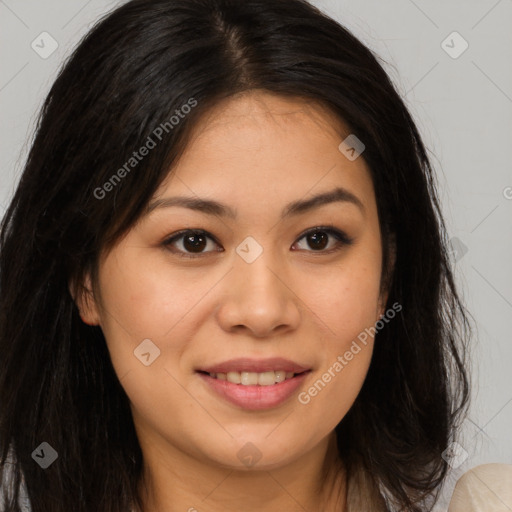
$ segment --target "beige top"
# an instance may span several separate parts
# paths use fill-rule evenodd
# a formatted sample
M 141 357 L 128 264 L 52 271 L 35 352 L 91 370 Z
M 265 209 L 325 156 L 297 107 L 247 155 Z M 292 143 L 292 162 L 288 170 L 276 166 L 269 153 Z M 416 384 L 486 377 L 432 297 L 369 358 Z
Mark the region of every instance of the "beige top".
M 449 505 L 448 512 L 512 512 L 512 465 L 494 463 L 477 466 L 465 473 L 457 482 Z

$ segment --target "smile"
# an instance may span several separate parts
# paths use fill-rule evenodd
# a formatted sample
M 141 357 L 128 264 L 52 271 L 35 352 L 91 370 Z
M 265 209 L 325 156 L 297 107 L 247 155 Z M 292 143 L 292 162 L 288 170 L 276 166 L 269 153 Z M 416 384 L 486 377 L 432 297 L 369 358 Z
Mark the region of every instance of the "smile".
M 221 380 L 208 374 L 199 372 L 198 374 L 214 396 L 230 403 L 242 409 L 255 411 L 276 408 L 289 400 L 297 392 L 307 376 L 311 372 L 307 371 L 286 379 L 283 381 L 272 385 L 268 385 L 233 383 L 226 380 Z
M 275 371 L 270 371 L 258 373 L 254 372 L 245 372 L 233 371 L 226 373 L 221 373 L 209 372 L 210 377 L 236 384 L 247 386 L 253 385 L 266 386 L 274 385 L 292 378 L 296 375 L 294 372 L 287 372 L 283 370 L 279 370 Z

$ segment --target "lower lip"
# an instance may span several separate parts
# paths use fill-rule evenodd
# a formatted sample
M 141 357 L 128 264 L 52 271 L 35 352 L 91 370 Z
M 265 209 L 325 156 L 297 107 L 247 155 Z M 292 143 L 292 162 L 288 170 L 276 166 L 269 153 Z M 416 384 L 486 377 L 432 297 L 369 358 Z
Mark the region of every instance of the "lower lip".
M 212 390 L 231 403 L 246 410 L 263 410 L 273 408 L 279 406 L 291 397 L 304 380 L 311 371 L 306 371 L 292 378 L 279 383 L 267 386 L 234 384 L 225 380 L 221 380 L 210 377 L 208 374 L 198 373 L 203 380 Z

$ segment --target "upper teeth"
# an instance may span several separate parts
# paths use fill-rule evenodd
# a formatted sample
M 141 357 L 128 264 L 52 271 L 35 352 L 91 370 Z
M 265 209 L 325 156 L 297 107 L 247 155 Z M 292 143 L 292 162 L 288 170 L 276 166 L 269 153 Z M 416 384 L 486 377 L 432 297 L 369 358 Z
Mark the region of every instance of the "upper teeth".
M 211 372 L 209 376 L 221 380 L 227 380 L 227 381 L 235 384 L 250 385 L 257 385 L 266 386 L 281 382 L 294 376 L 294 372 L 276 371 L 269 371 L 260 373 L 252 372 L 239 372 L 234 371 L 226 373 L 217 373 Z

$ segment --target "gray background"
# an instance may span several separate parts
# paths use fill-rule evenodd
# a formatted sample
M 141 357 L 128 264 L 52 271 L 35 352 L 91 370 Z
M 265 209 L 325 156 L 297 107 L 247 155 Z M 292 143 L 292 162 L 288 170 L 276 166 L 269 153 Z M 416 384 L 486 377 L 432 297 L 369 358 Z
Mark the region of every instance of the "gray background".
M 474 403 L 464 427 L 463 451 L 452 461 L 453 469 L 447 488 L 467 469 L 486 462 L 512 462 L 512 269 L 512 170 L 512 0 L 452 1 L 395 0 L 384 2 L 365 0 L 358 1 L 316 0 L 315 4 L 350 29 L 385 61 L 384 65 L 404 97 L 432 154 L 433 163 L 437 171 L 442 202 L 454 248 L 457 252 L 456 277 L 467 305 L 474 317 L 478 330 L 472 353 Z M 96 20 L 121 2 L 101 0 L 0 0 L 0 102 L 1 114 L 0 217 L 8 203 L 20 174 L 33 131 L 36 114 L 63 60 Z M 30 47 L 33 40 L 47 50 L 50 46 L 48 38 L 41 44 L 39 35 L 46 30 L 58 43 L 56 51 L 44 60 Z M 458 32 L 469 45 L 466 51 L 457 56 L 465 43 L 453 31 Z

